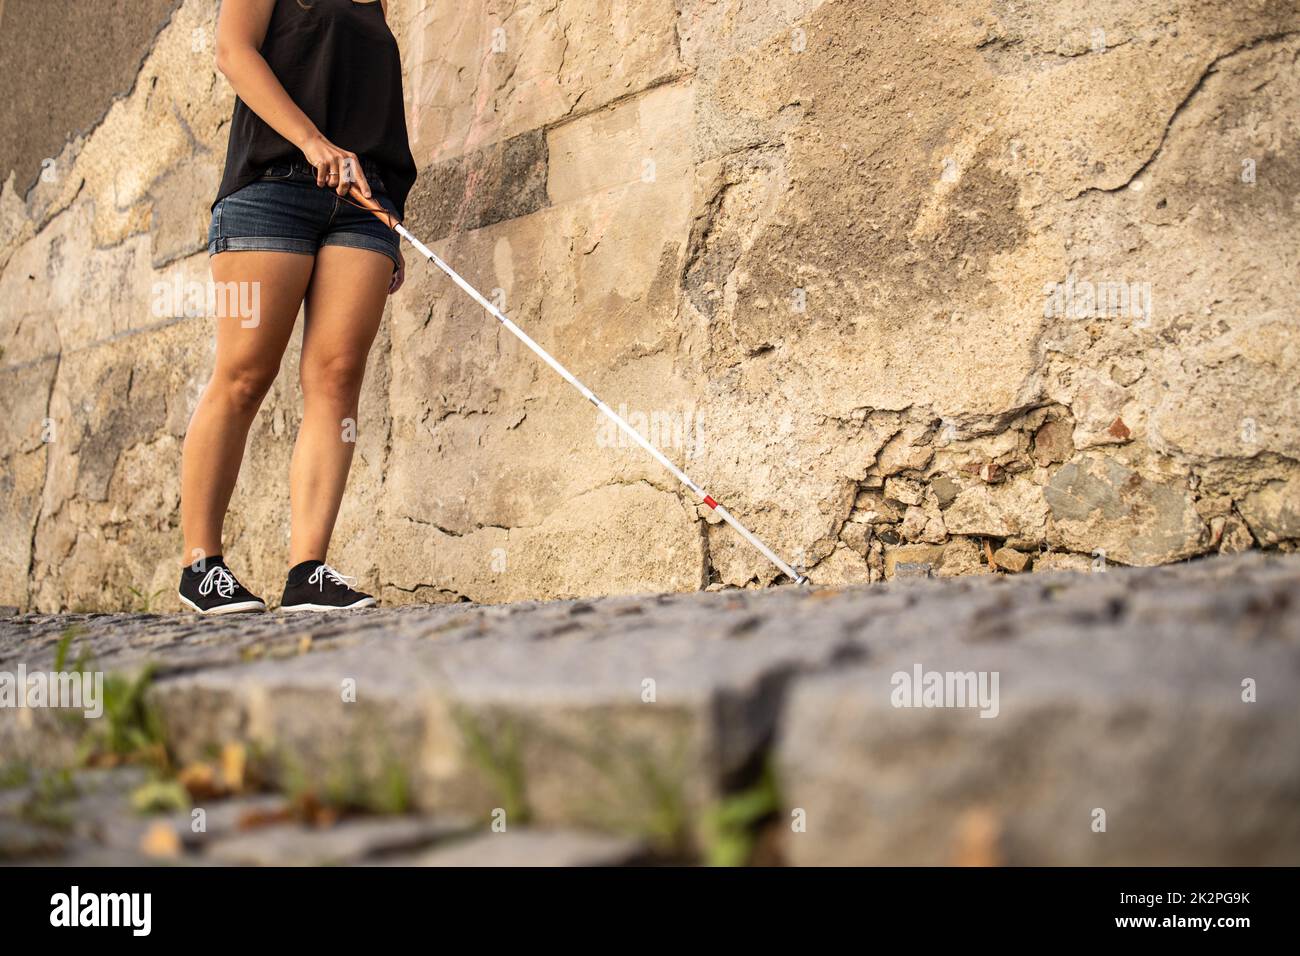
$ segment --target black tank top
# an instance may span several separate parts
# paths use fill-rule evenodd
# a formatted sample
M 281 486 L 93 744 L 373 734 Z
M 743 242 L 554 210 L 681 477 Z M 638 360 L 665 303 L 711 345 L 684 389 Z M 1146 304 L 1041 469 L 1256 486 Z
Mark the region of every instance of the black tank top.
M 307 0 L 307 9 L 296 0 L 277 0 L 260 52 L 295 104 L 304 112 L 330 142 L 378 165 L 389 196 L 402 216 L 405 200 L 417 176 L 407 137 L 398 45 L 386 22 L 379 0 Z M 214 203 L 260 177 L 268 165 L 303 158 L 299 149 L 273 129 L 237 98 L 233 113 L 223 180 Z

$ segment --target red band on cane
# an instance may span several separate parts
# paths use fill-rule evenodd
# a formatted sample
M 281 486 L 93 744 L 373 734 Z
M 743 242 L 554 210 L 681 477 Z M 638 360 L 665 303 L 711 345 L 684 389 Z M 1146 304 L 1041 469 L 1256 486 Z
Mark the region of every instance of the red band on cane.
M 704 503 L 712 509 L 716 509 L 718 507 L 718 503 L 712 496 L 706 495 L 704 499 Z

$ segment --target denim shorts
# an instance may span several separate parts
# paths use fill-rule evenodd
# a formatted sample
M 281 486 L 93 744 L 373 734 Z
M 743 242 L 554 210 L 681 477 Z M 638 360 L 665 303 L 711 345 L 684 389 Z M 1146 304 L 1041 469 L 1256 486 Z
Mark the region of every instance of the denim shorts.
M 213 208 L 208 238 L 209 256 L 228 251 L 277 251 L 314 255 L 321 246 L 333 245 L 367 249 L 389 256 L 397 269 L 399 263 L 398 238 L 396 233 L 372 214 L 340 198 L 333 190 L 316 185 L 315 170 L 304 161 L 276 164 L 268 168 L 260 178 L 218 201 Z M 397 209 L 385 192 L 379 169 L 371 162 L 362 161 L 362 169 L 371 188 L 373 198 L 394 214 Z

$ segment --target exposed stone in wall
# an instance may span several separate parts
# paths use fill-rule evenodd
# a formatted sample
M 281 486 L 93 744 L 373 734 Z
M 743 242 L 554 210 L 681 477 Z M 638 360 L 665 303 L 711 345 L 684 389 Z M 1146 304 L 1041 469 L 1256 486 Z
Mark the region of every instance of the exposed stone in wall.
M 541 131 L 533 130 L 470 153 L 430 165 L 423 170 L 407 202 L 407 218 L 422 223 L 422 240 L 439 239 L 452 232 L 479 228 L 528 214 L 546 205 L 547 141 Z
M 1165 562 L 1214 551 L 1293 547 L 1300 538 L 1300 346 L 1295 323 L 1300 294 L 1300 14 L 1291 3 L 1043 3 L 640 0 L 623 4 L 391 1 L 390 18 L 404 53 L 410 134 L 421 171 L 407 224 L 779 550 L 823 582 Z M 135 83 L 105 93 L 96 125 L 70 128 L 49 181 L 18 169 L 0 191 L 0 603 L 49 609 L 129 606 L 175 585 L 179 442 L 212 360 L 210 319 L 185 315 L 162 290 L 206 277 L 205 222 L 223 158 L 232 93 L 212 67 L 212 0 L 161 4 Z M 435 271 L 414 265 L 372 353 L 354 468 L 331 557 L 389 600 L 483 601 L 770 582 L 773 570 Z M 253 587 L 273 594 L 287 556 L 287 465 L 298 418 L 296 339 L 254 431 L 227 527 L 227 551 Z

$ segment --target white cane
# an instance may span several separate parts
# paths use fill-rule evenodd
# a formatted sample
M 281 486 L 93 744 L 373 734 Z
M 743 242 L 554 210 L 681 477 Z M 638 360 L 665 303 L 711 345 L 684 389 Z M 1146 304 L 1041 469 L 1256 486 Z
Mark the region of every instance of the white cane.
M 779 557 L 725 508 L 599 398 L 585 385 L 423 243 L 409 232 L 396 217 L 373 199 L 365 197 L 354 184 L 351 191 L 351 201 L 374 214 L 424 256 L 579 392 L 633 441 L 645 450 L 686 486 L 784 574 L 797 584 L 807 584 L 807 579 Z

